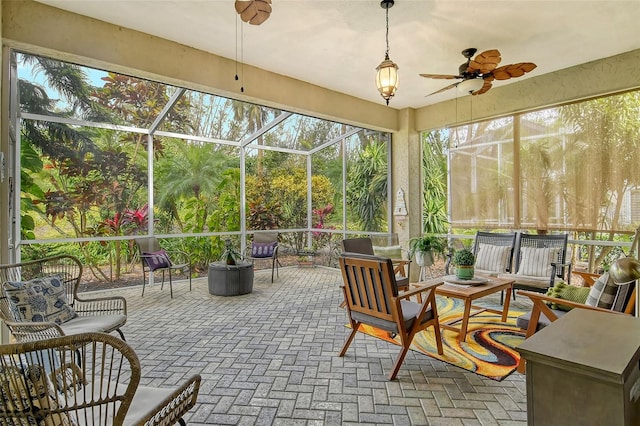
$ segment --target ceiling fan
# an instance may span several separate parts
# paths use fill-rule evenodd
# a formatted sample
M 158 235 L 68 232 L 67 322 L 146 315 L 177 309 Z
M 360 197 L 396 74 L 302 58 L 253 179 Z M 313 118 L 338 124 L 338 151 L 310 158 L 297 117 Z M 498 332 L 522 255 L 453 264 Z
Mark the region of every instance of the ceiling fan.
M 454 83 L 427 95 L 428 96 L 448 90 L 464 83 L 464 91 L 473 95 L 478 95 L 487 92 L 492 86 L 493 80 L 506 80 L 511 78 L 520 77 L 536 68 L 536 64 L 529 62 L 524 62 L 497 67 L 501 60 L 501 53 L 496 49 L 488 50 L 478 54 L 475 58 L 471 59 L 478 50 L 475 48 L 467 48 L 460 53 L 468 60 L 459 66 L 459 75 L 431 74 L 418 74 L 424 78 L 443 79 L 461 79 L 462 81 Z

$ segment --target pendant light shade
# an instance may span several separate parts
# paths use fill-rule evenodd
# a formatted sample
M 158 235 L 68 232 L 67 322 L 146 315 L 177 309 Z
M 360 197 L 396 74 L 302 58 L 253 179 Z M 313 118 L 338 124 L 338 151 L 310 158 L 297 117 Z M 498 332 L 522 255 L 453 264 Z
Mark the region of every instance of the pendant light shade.
M 377 88 L 381 95 L 386 100 L 387 106 L 389 103 L 389 99 L 394 96 L 398 86 L 399 81 L 398 66 L 392 61 L 391 61 L 387 55 L 382 63 L 377 67 L 376 82 Z
M 380 4 L 382 8 L 384 8 L 386 12 L 386 45 L 385 58 L 381 64 L 376 68 L 377 72 L 376 77 L 376 85 L 378 90 L 388 106 L 390 98 L 394 96 L 398 86 L 399 80 L 398 67 L 389 57 L 389 43 L 388 38 L 389 28 L 388 9 L 394 5 L 394 0 L 382 0 Z

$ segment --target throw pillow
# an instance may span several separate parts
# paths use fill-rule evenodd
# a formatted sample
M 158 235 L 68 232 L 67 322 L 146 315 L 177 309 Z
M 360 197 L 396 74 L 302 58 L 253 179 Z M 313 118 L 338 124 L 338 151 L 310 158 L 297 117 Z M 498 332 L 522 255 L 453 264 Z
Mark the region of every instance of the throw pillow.
M 476 255 L 475 268 L 482 270 L 495 272 L 498 273 L 505 273 L 510 259 L 511 251 L 511 246 L 502 246 L 479 243 L 478 251 Z
M 11 424 L 42 426 L 71 426 L 72 422 L 66 413 L 50 413 L 50 410 L 56 409 L 61 405 L 57 402 L 58 396 L 43 368 L 39 365 L 28 365 L 21 368 L 8 365 L 0 367 L 0 388 L 6 404 L 6 415 Z M 21 413 L 16 416 L 10 416 L 12 412 Z M 24 415 L 27 409 L 29 414 Z
M 570 285 L 564 282 L 558 282 L 547 290 L 546 295 L 557 298 L 583 304 L 586 302 L 591 288 L 585 287 L 579 287 Z M 549 306 L 553 309 L 568 311 L 573 308 L 561 304 L 549 303 Z
M 561 250 L 558 248 L 547 248 L 523 247 L 521 250 L 521 255 L 519 267 L 517 274 L 522 275 L 540 277 L 550 277 L 552 270 L 551 262 L 558 262 L 558 257 Z
M 66 289 L 59 276 L 55 275 L 49 277 L 37 278 L 24 282 L 5 282 L 3 285 L 3 292 L 10 304 L 15 317 L 19 321 L 42 322 L 52 322 L 61 324 L 76 317 L 76 313 L 68 303 L 67 298 Z
M 161 248 L 161 250 L 153 252 L 144 252 L 142 253 L 149 268 L 152 271 L 163 268 L 168 268 L 171 264 L 168 256 L 165 250 Z
M 394 246 L 373 246 L 374 254 L 376 256 L 394 259 L 402 259 L 402 249 L 400 245 Z
M 589 295 L 585 303 L 591 306 L 607 309 L 611 309 L 616 298 L 619 288 L 607 272 L 599 277 L 590 289 Z
M 275 249 L 277 245 L 277 242 L 263 243 L 252 242 L 251 257 L 258 258 L 265 258 L 272 257 Z

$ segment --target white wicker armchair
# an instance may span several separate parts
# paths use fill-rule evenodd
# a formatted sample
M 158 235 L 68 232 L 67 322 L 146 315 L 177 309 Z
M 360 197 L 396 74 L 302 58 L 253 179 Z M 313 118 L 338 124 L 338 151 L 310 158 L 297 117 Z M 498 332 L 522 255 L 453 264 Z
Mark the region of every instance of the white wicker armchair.
M 0 265 L 0 282 L 2 289 L 0 296 L 0 316 L 18 342 L 31 341 L 87 332 L 103 332 L 108 333 L 117 331 L 124 341 L 124 335 L 121 328 L 127 322 L 127 311 L 126 300 L 119 296 L 95 298 L 81 298 L 77 293 L 82 275 L 83 268 L 81 263 L 76 257 L 68 255 L 59 255 L 20 263 Z M 25 282 L 36 279 L 47 279 L 53 277 L 58 277 L 64 289 L 60 295 L 75 314 L 73 318 L 63 322 L 48 321 L 47 318 L 41 318 L 37 321 L 28 321 L 16 305 L 15 300 L 16 296 L 11 296 L 11 291 L 21 291 Z
M 85 333 L 39 341 L 0 345 L 0 424 L 14 425 L 117 425 L 172 425 L 178 423 L 185 425 L 183 417 L 196 403 L 201 381 L 200 375 L 196 374 L 174 388 L 164 388 L 140 386 L 141 368 L 138 357 L 128 344 L 115 336 L 102 333 Z

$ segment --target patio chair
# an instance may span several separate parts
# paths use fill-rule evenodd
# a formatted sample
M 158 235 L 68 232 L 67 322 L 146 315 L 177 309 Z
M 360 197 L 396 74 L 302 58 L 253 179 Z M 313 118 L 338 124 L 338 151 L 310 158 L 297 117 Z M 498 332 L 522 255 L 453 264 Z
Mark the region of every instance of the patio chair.
M 0 425 L 75 425 L 168 425 L 178 423 L 185 425 L 183 417 L 196 403 L 201 381 L 200 375 L 194 375 L 171 388 L 140 386 L 141 368 L 138 357 L 128 344 L 113 336 L 102 333 L 85 333 L 33 342 L 0 345 Z
M 633 315 L 635 311 L 635 304 L 636 282 L 626 283 L 618 286 L 607 274 L 602 274 L 593 284 L 586 303 L 579 303 L 565 299 L 545 295 L 537 292 L 519 291 L 520 295 L 528 297 L 533 305 L 531 311 L 517 318 L 516 323 L 521 329 L 526 330 L 526 339 L 538 331 L 565 315 L 570 309 L 586 309 L 612 313 L 620 313 Z M 519 372 L 524 373 L 525 362 L 521 361 L 518 367 Z M 590 275 L 595 279 L 595 274 Z
M 435 297 L 435 288 L 442 283 L 422 286 L 400 294 L 398 292 L 391 259 L 367 255 L 344 253 L 339 259 L 343 280 L 342 290 L 344 295 L 351 331 L 339 354 L 340 357 L 344 356 L 355 336 L 361 323 L 366 324 L 399 336 L 402 348 L 389 375 L 389 380 L 395 379 L 415 335 L 420 331 L 433 326 L 438 353 L 442 355 L 443 351 Z M 422 303 L 411 302 L 410 297 L 422 295 Z
M 513 257 L 517 234 L 515 232 L 509 233 L 500 233 L 477 231 L 472 250 L 476 258 L 474 268 L 474 273 L 481 276 L 495 277 L 499 275 L 511 272 Z M 503 302 L 504 292 L 501 292 L 501 305 Z
M 376 256 L 387 257 L 391 258 L 394 266 L 393 270 L 396 277 L 396 282 L 399 290 L 409 290 L 409 279 L 408 268 L 405 272 L 405 266 L 410 265 L 410 261 L 402 258 L 401 250 L 399 245 L 391 251 L 387 250 L 381 250 L 379 245 L 377 254 L 372 238 L 366 237 L 362 238 L 357 238 L 343 239 L 342 242 L 343 252 L 348 253 L 355 253 Z
M 162 278 L 161 289 L 162 291 L 165 279 L 165 273 L 168 273 L 171 299 L 173 298 L 172 279 L 172 271 L 184 271 L 188 272 L 189 282 L 189 290 L 192 291 L 192 268 L 189 255 L 183 251 L 173 250 L 169 251 L 162 249 L 156 237 L 139 237 L 134 239 L 138 250 L 142 265 L 143 275 L 143 282 L 142 295 L 143 297 L 147 280 L 147 273 L 151 279 L 151 275 L 155 272 L 162 272 Z
M 513 289 L 529 290 L 544 293 L 558 280 L 564 280 L 569 284 L 571 277 L 571 263 L 567 261 L 568 257 L 567 252 L 568 234 L 559 234 L 539 235 L 520 233 L 517 239 L 514 251 L 515 261 L 511 273 L 505 274 L 498 274 L 498 278 L 515 279 Z
M 78 289 L 82 276 L 83 268 L 81 263 L 76 257 L 68 255 L 60 255 L 12 264 L 0 265 L 0 281 L 3 290 L 0 296 L 0 315 L 14 337 L 19 342 L 38 340 L 87 332 L 109 332 L 117 331 L 124 341 L 124 335 L 121 328 L 127 322 L 127 309 L 126 300 L 121 296 L 84 298 L 78 295 Z
M 263 232 L 255 232 L 251 245 L 251 254 L 245 256 L 245 259 L 250 261 L 253 263 L 258 260 L 271 260 L 271 282 L 274 283 L 274 270 L 277 277 L 279 277 L 279 270 L 280 262 L 278 258 L 278 239 L 279 233 L 276 231 L 270 231 L 266 232 L 262 231 Z

